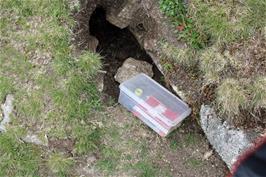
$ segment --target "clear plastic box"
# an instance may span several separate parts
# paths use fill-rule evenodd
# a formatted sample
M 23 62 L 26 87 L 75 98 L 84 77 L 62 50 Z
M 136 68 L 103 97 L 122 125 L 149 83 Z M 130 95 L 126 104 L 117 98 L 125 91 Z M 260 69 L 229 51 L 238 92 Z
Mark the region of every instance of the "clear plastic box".
M 133 113 L 152 129 L 162 136 L 166 136 L 168 134 L 179 125 L 179 123 L 191 113 L 191 110 L 185 102 L 184 102 L 145 74 L 140 74 L 120 84 L 119 89 L 120 87 L 119 103 L 121 104 Z

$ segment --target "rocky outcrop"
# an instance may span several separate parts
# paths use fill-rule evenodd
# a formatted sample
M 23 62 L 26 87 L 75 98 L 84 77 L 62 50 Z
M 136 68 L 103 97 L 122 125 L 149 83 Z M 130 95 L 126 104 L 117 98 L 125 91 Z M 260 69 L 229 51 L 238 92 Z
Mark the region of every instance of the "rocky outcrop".
M 226 122 L 222 122 L 220 118 L 215 113 L 214 109 L 207 105 L 203 105 L 201 108 L 200 115 L 200 120 L 202 128 L 206 135 L 210 143 L 227 165 L 230 169 L 234 163 L 240 155 L 252 145 L 252 140 L 254 140 L 256 135 L 239 130 L 229 126 Z
M 171 26 L 169 21 L 162 13 L 159 8 L 158 1 L 154 0 L 82 0 L 80 5 L 81 9 L 75 16 L 79 23 L 75 29 L 77 45 L 82 49 L 95 51 L 98 44 L 96 40 L 90 34 L 90 24 L 88 23 L 97 7 L 100 7 L 105 10 L 106 14 L 106 20 L 117 27 L 122 29 L 124 28 L 128 28 L 138 41 L 140 45 L 150 56 L 157 67 L 164 76 L 166 74 L 162 66 L 162 59 L 167 55 L 167 51 L 163 50 L 161 42 L 164 41 L 181 50 L 187 48 L 185 43 L 178 41 L 174 32 L 176 30 Z M 194 99 L 189 99 L 185 98 L 186 92 L 190 93 L 189 92 L 189 88 L 185 87 L 180 88 L 181 83 L 180 83 L 175 80 L 170 79 L 166 82 L 174 88 L 178 87 L 177 92 L 181 97 L 187 101 Z M 192 85 L 191 88 L 195 88 Z
M 79 24 L 75 30 L 77 37 L 78 45 L 86 49 L 91 48 L 89 40 L 91 38 L 90 33 L 90 28 L 88 22 L 92 14 L 97 7 L 102 7 L 106 12 L 106 19 L 111 23 L 116 26 L 120 28 L 128 28 L 133 34 L 136 38 L 140 44 L 147 52 L 152 58 L 154 62 L 162 73 L 163 71 L 161 64 L 160 65 L 161 56 L 164 52 L 161 48 L 159 43 L 162 40 L 166 41 L 179 48 L 186 48 L 185 44 L 177 40 L 175 36 L 174 31 L 169 24 L 169 21 L 164 17 L 159 8 L 158 1 L 152 0 L 84 0 L 81 3 L 81 11 L 75 15 L 79 22 Z M 83 42 L 86 40 L 88 42 Z
M 153 66 L 147 62 L 134 59 L 135 58 L 128 58 L 119 69 L 118 69 L 116 74 L 115 77 L 114 77 L 117 82 L 121 83 L 131 78 L 132 77 L 136 76 L 138 74 L 143 73 L 151 77 L 153 76 L 153 72 L 152 68 Z

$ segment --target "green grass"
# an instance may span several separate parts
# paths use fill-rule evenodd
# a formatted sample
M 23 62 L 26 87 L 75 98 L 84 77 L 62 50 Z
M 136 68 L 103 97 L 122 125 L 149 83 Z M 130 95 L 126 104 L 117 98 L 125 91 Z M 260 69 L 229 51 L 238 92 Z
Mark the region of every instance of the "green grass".
M 169 63 L 176 63 L 182 66 L 189 75 L 196 71 L 204 80 L 205 84 L 213 83 L 217 84 L 215 105 L 222 114 L 226 114 L 231 117 L 239 114 L 241 109 L 256 113 L 265 107 L 264 90 L 262 86 L 264 82 L 263 79 L 259 79 L 257 75 L 251 73 L 250 76 L 244 76 L 240 72 L 246 69 L 246 59 L 238 53 L 231 55 L 236 50 L 233 46 L 244 41 L 258 40 L 255 36 L 263 36 L 265 32 L 266 20 L 266 15 L 265 11 L 266 7 L 266 0 L 247 0 L 242 2 L 238 1 L 213 1 L 191 0 L 186 6 L 182 0 L 160 0 L 159 2 L 161 11 L 169 18 L 176 29 L 177 39 L 181 39 L 186 42 L 187 47 L 177 47 L 165 41 L 160 41 L 163 61 L 162 65 L 164 70 L 168 73 L 174 73 L 172 67 Z M 255 65 L 262 61 L 255 61 Z M 251 63 L 249 67 L 253 68 Z M 243 48 L 240 44 L 238 47 Z M 234 75 L 234 79 L 230 78 Z M 241 80 L 241 83 L 236 80 Z
M 6 95 L 13 92 L 13 88 L 12 83 L 10 79 L 6 77 L 0 76 L 0 100 L 1 104 L 3 102 L 5 97 L 6 97 Z
M 3 102 L 6 95 L 12 93 L 15 97 L 15 113 L 11 128 L 13 128 L 19 125 L 24 127 L 26 133 L 41 127 L 42 134 L 46 134 L 49 138 L 58 139 L 70 138 L 75 141 L 75 146 L 73 152 L 78 156 L 93 152 L 97 150 L 101 139 L 101 128 L 91 122 L 94 118 L 94 112 L 101 110 L 101 104 L 98 91 L 93 80 L 93 77 L 101 66 L 101 59 L 99 55 L 85 51 L 79 56 L 74 57 L 71 53 L 73 49 L 70 42 L 71 38 L 71 29 L 74 25 L 74 21 L 70 15 L 70 11 L 67 0 L 44 1 L 40 0 L 6 0 L 0 2 L 0 14 L 1 37 L 5 40 L 0 50 L 0 101 Z M 49 166 L 50 172 L 56 176 L 64 176 L 68 174 L 70 167 L 76 162 L 72 159 L 70 159 L 62 152 L 57 152 L 54 154 L 49 154 L 40 159 L 42 150 L 38 147 L 22 143 L 19 139 L 25 136 L 15 131 L 12 136 L 8 134 L 0 135 L 0 154 L 1 158 L 0 167 L 1 169 L 0 176 L 38 176 L 43 175 L 40 166 Z M 37 63 L 49 59 L 46 65 Z M 43 57 L 38 61 L 33 57 Z
M 165 15 L 169 17 L 175 29 L 178 38 L 183 40 L 193 48 L 195 49 L 199 49 L 205 46 L 206 41 L 206 37 L 195 28 L 193 20 L 189 17 L 187 13 L 187 9 L 184 4 L 185 3 L 181 0 L 160 0 L 159 3 L 160 4 L 160 8 Z
M 201 53 L 200 58 L 200 70 L 204 73 L 204 77 L 209 80 L 214 82 L 219 81 L 221 73 L 225 68 L 228 62 L 226 58 L 217 50 L 213 47 L 211 48 L 206 49 Z
M 238 115 L 240 112 L 240 108 L 242 108 L 246 106 L 247 100 L 246 93 L 240 82 L 234 79 L 225 79 L 219 87 L 218 87 L 216 100 L 218 105 L 220 106 L 220 111 L 230 116 Z
M 16 177 L 25 176 L 39 176 L 38 172 L 39 166 L 41 163 L 41 150 L 38 148 L 34 146 L 27 144 L 24 143 L 18 140 L 18 136 L 19 132 L 14 133 L 14 129 L 4 134 L 1 134 L 0 137 L 0 176 Z
M 185 67 L 189 68 L 193 68 L 196 66 L 197 62 L 197 58 L 195 58 L 196 53 L 194 49 L 186 48 L 178 48 L 166 42 L 162 41 L 161 40 L 160 44 L 163 54 L 165 54 L 166 58 Z M 168 70 L 172 70 L 172 66 L 166 63 L 166 65 L 164 65 L 164 69 L 167 71 Z
M 101 150 L 101 155 L 102 155 L 101 159 L 97 162 L 96 166 L 101 170 L 102 170 L 108 174 L 111 174 L 115 172 L 118 164 L 121 157 L 121 152 L 120 152 L 116 149 L 112 147 L 107 146 L 103 146 Z
M 262 76 L 257 78 L 256 78 L 254 82 L 251 84 L 249 88 L 252 96 L 251 103 L 252 107 L 257 111 L 261 108 L 266 108 L 266 78 Z
M 220 2 L 218 1 L 203 2 L 199 0 L 192 0 L 190 5 L 189 12 L 194 22 L 196 27 L 205 33 L 210 37 L 212 42 L 216 41 L 225 42 L 232 42 L 238 40 L 242 38 L 246 38 L 254 33 L 255 29 L 262 28 L 265 26 L 265 20 L 266 16 L 265 14 L 266 2 L 259 0 L 248 0 L 243 3 L 239 3 L 231 1 Z
M 76 140 L 74 152 L 79 155 L 85 154 L 89 152 L 92 152 L 96 150 L 99 150 L 100 144 L 101 143 L 100 141 L 102 133 L 102 130 L 98 127 L 91 125 L 81 125 L 77 123 L 75 124 L 77 124 L 74 128 L 73 132 L 73 136 Z
M 182 148 L 182 143 L 180 142 L 175 141 L 177 140 L 172 140 L 170 143 L 170 148 L 174 151 L 178 149 Z
M 67 176 L 67 174 L 71 172 L 71 167 L 73 164 L 73 159 L 68 157 L 68 158 L 63 155 L 63 154 L 58 153 L 54 153 L 49 156 L 47 164 L 51 171 L 58 176 Z
M 150 162 L 141 161 L 137 163 L 134 166 L 135 169 L 138 170 L 139 174 L 140 177 L 154 177 L 159 175 L 158 173 L 158 169 Z

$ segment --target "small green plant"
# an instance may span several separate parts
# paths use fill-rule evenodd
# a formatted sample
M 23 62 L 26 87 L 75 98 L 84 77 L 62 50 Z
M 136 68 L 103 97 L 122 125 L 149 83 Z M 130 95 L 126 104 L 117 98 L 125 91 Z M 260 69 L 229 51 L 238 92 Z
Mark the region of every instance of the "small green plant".
M 170 148 L 173 150 L 177 150 L 177 149 L 181 148 L 182 144 L 176 141 L 177 140 L 172 140 L 170 143 Z
M 160 8 L 164 13 L 165 15 L 169 17 L 173 24 L 176 29 L 175 31 L 176 31 L 178 38 L 182 39 L 189 44 L 192 48 L 197 49 L 203 48 L 206 42 L 205 36 L 197 31 L 193 23 L 192 19 L 188 16 L 186 7 L 185 6 L 183 0 L 160 0 Z
M 63 155 L 64 154 L 58 153 L 53 153 L 55 154 L 51 154 L 49 158 L 47 163 L 50 170 L 54 173 L 58 175 L 63 176 L 67 175 L 68 171 L 69 173 L 71 169 L 71 167 L 73 164 L 73 160 L 72 158 L 68 158 Z
M 166 72 L 172 71 L 173 69 L 173 65 L 169 63 L 165 63 L 164 62 L 163 67 Z
M 99 54 L 93 53 L 89 51 L 86 51 L 80 56 L 77 63 L 77 67 L 79 71 L 83 74 L 86 74 L 88 76 L 95 75 L 97 72 L 101 67 L 101 56 Z
M 240 113 L 240 109 L 242 106 L 242 108 L 246 106 L 247 100 L 246 94 L 244 88 L 240 85 L 239 81 L 238 81 L 234 79 L 230 78 L 222 81 L 221 85 L 217 88 L 217 95 L 216 100 L 221 112 L 226 114 L 230 116 L 238 115 Z

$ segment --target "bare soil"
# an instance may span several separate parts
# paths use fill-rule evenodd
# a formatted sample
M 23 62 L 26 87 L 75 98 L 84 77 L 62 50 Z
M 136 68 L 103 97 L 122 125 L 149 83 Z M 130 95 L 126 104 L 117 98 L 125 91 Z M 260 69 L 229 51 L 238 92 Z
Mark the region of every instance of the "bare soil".
M 143 162 L 151 164 L 157 172 L 157 176 L 190 177 L 224 177 L 228 172 L 227 168 L 222 160 L 214 153 L 209 145 L 207 140 L 202 133 L 200 129 L 191 122 L 189 118 L 183 124 L 183 125 L 174 132 L 167 138 L 162 138 L 149 128 L 137 118 L 132 115 L 121 106 L 117 105 L 118 106 L 108 107 L 106 111 L 107 115 L 107 119 L 105 123 L 106 129 L 110 132 L 103 137 L 103 142 L 106 147 L 111 147 L 120 153 L 119 160 L 116 160 L 116 167 L 111 172 L 100 169 L 97 165 L 101 160 L 101 154 L 93 155 L 98 159 L 88 166 L 81 166 L 77 169 L 77 173 L 85 175 L 102 176 L 141 176 L 141 174 L 138 170 L 134 170 L 134 165 Z M 206 153 L 212 154 L 206 160 Z

